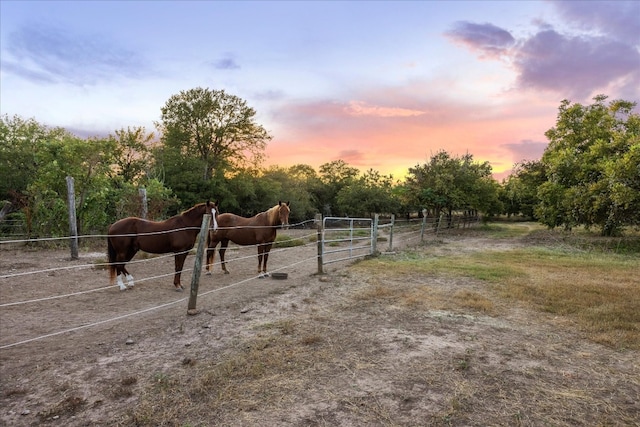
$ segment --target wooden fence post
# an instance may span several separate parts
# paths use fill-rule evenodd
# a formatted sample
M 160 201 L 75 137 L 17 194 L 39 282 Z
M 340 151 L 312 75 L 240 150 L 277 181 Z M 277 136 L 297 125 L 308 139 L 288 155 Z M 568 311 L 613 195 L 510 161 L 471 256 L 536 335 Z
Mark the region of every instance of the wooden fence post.
M 71 175 L 66 177 L 68 200 L 69 224 L 70 234 L 70 238 L 71 260 L 78 260 L 78 234 L 77 230 L 76 209 L 75 196 L 74 179 Z
M 148 213 L 148 206 L 147 193 L 146 188 L 143 187 L 139 189 L 139 193 L 141 200 L 141 218 L 143 219 L 147 219 Z
M 371 253 L 374 257 L 377 253 L 377 244 L 378 230 L 379 214 L 375 214 L 374 219 L 372 224 L 371 237 Z
M 422 217 L 421 236 L 421 242 L 425 241 L 424 240 L 424 236 L 426 229 L 427 210 L 428 209 L 423 209 L 422 212 L 423 217 Z
M 395 219 L 395 214 L 392 214 L 391 216 L 391 220 L 389 238 L 389 246 L 388 250 L 390 253 L 393 249 L 393 235 Z
M 192 277 L 190 295 L 187 314 L 194 315 L 198 313 L 196 306 L 197 297 L 198 293 L 199 281 L 202 265 L 202 260 L 207 240 L 207 234 L 209 229 L 211 218 L 210 214 L 203 215 L 203 220 L 200 231 L 197 250 Z
M 323 227 L 322 214 L 319 213 L 315 215 L 315 221 L 317 229 L 317 253 L 318 251 L 317 264 L 318 274 L 324 274 L 323 267 Z

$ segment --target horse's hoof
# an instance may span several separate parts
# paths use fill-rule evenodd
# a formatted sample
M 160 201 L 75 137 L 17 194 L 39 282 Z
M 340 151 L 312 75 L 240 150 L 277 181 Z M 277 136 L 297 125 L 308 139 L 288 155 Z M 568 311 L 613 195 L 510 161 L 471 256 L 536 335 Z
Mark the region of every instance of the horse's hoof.
M 230 274 L 229 271 L 225 270 L 224 273 L 225 274 Z
M 176 292 L 183 292 L 184 288 L 180 287 L 178 287 L 174 290 L 176 290 Z
M 212 274 L 211 271 L 207 271 L 205 274 L 205 275 L 210 276 Z

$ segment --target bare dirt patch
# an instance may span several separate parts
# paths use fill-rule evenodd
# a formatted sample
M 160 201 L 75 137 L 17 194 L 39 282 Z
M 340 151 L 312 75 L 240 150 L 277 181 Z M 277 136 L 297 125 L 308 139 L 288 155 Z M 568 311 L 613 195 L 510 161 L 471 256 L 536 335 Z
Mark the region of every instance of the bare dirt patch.
M 415 275 L 385 278 L 370 274 L 362 265 L 332 264 L 326 275 L 317 276 L 314 244 L 272 254 L 269 263 L 271 270 L 287 265 L 288 280 L 254 279 L 256 258 L 229 265 L 230 275 L 222 275 L 218 266 L 212 276 L 202 276 L 197 316 L 186 315 L 188 291 L 180 295 L 172 289 L 173 258 L 162 258 L 130 267 L 138 282 L 132 291 L 119 292 L 117 288 L 33 303 L 0 307 L 0 371 L 0 424 L 10 426 L 54 425 L 77 426 L 153 425 L 296 426 L 554 425 L 640 425 L 640 356 L 637 351 L 618 351 L 589 342 L 567 320 L 509 305 L 477 281 Z M 68 294 L 107 284 L 107 271 L 90 267 L 0 280 L 0 303 Z M 0 252 L 0 274 L 75 265 L 88 265 L 104 257 L 99 253 L 82 253 L 79 261 L 69 261 L 66 251 L 14 249 Z M 474 233 L 445 236 L 413 250 L 444 254 L 457 251 L 504 250 L 523 244 L 521 240 L 488 240 Z M 456 297 L 465 292 L 477 294 L 492 303 L 492 313 L 456 305 Z M 228 260 L 253 253 L 227 251 Z M 45 338 L 16 345 L 12 344 L 50 334 Z M 167 277 L 143 281 L 164 272 Z M 190 274 L 182 275 L 188 289 Z

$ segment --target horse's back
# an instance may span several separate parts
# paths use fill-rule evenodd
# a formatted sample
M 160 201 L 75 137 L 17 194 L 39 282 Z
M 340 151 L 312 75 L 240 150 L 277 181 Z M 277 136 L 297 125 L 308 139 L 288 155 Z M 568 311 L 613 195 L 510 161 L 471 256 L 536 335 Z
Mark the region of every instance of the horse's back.
M 141 218 L 132 217 L 128 217 L 119 220 L 109 226 L 108 231 L 108 236 L 117 236 L 119 235 L 137 233 L 138 223 Z
M 218 229 L 210 233 L 211 241 L 217 242 L 228 239 L 237 244 L 242 245 L 251 245 L 259 243 L 263 243 L 275 240 L 275 232 L 269 227 L 259 221 L 260 215 L 249 218 L 247 218 L 230 213 L 225 213 L 217 215 L 217 221 Z
M 167 231 L 181 228 L 179 223 L 175 221 L 165 221 L 159 222 L 147 220 L 136 217 L 128 217 L 120 220 L 111 225 L 108 231 L 109 237 L 114 247 L 119 248 L 126 248 L 133 247 L 151 253 L 166 253 L 176 251 L 192 249 L 196 239 L 190 235 L 195 233 L 184 230 L 179 230 L 175 232 L 167 232 Z

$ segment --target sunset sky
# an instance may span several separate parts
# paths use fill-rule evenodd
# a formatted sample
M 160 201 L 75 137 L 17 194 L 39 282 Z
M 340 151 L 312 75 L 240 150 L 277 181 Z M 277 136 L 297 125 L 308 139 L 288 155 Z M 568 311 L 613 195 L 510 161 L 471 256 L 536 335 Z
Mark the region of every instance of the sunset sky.
M 503 178 L 517 161 L 539 159 L 547 143 L 544 132 L 554 125 L 561 100 L 590 104 L 597 93 L 636 102 L 640 101 L 640 1 L 256 1 L 217 2 L 209 1 L 1 1 L 0 6 L 0 113 L 34 119 L 47 126 L 60 126 L 79 136 L 104 136 L 122 128 L 144 126 L 148 132 L 157 132 L 154 123 L 160 119 L 160 109 L 173 94 L 198 87 L 221 90 L 241 98 L 257 111 L 257 121 L 274 136 L 267 149 L 267 165 L 290 166 L 304 163 L 316 167 L 339 158 L 363 172 L 372 169 L 401 179 L 410 167 L 424 163 L 440 149 L 455 155 L 472 154 L 477 161 L 489 161 L 497 178 Z

